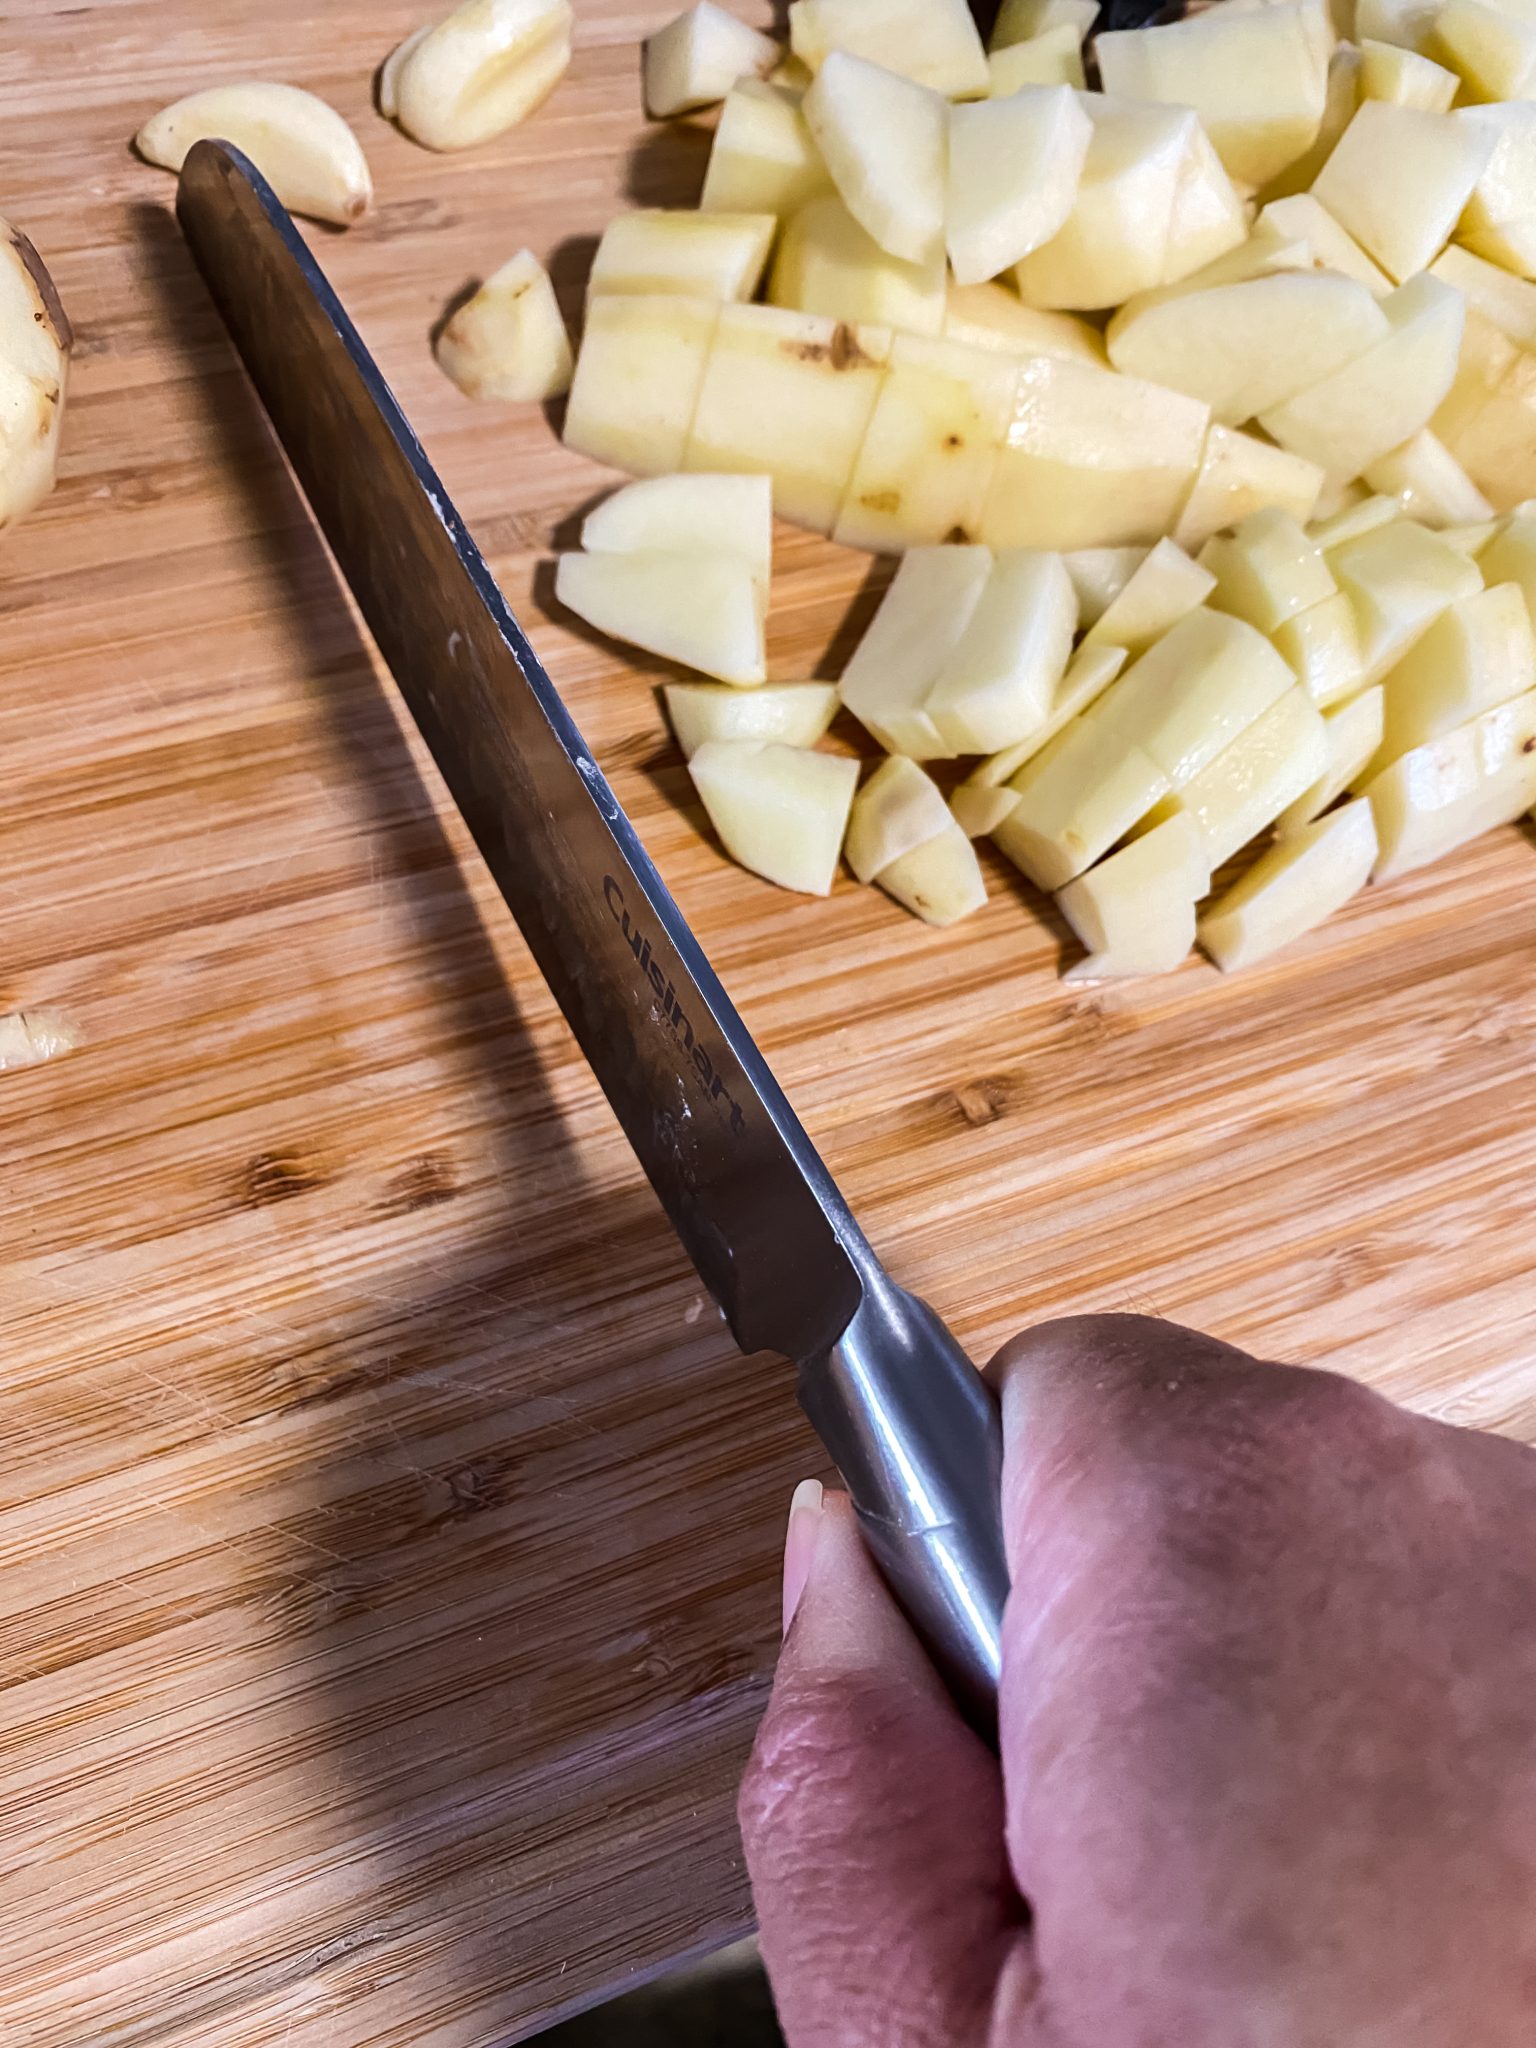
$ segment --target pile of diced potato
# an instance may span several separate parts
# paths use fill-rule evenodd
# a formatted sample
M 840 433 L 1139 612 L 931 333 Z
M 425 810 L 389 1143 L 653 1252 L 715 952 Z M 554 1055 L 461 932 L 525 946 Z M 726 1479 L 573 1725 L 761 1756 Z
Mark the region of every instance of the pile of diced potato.
M 666 691 L 695 785 L 727 850 L 790 888 L 825 892 L 841 858 L 918 915 L 943 924 L 985 900 L 973 839 L 985 834 L 1033 883 L 1050 892 L 1087 949 L 1073 977 L 1139 975 L 1176 967 L 1197 939 L 1224 968 L 1242 966 L 1294 939 L 1371 880 L 1403 874 L 1536 803 L 1536 7 L 1529 0 L 1232 0 L 1168 26 L 1100 34 L 1086 46 L 1104 90 L 1086 90 L 1085 39 L 1093 0 L 1006 0 L 989 53 L 961 0 L 793 0 L 788 54 L 712 6 L 696 7 L 651 41 L 645 73 L 652 112 L 678 112 L 723 97 L 698 211 L 628 214 L 599 243 L 566 419 L 566 441 L 587 455 L 650 480 L 620 493 L 592 519 L 556 585 L 572 609 L 617 636 L 699 671 Z M 858 548 L 901 554 L 887 597 L 835 688 L 825 681 L 764 685 L 769 506 L 779 515 Z M 859 786 L 854 762 L 816 748 L 840 704 L 889 757 Z

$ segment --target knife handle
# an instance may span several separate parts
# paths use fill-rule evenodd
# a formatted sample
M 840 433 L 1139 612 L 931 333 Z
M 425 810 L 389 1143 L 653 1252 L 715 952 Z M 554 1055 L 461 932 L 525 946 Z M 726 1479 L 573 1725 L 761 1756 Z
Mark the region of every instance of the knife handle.
M 940 1317 L 878 1269 L 867 1275 L 863 1303 L 833 1349 L 799 1368 L 798 1399 L 847 1484 L 866 1541 L 887 1582 L 973 1727 L 995 1744 L 1003 1607 L 1009 1586 L 1001 1517 L 1002 1434 L 997 1398 Z

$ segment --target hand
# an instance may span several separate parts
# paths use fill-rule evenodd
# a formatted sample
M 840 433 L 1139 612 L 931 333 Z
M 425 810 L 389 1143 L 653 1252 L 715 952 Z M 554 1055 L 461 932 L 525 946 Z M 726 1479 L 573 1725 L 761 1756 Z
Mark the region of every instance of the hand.
M 1007 1446 L 1003 1499 L 1013 1586 L 1005 1620 L 1000 1764 L 959 1720 L 866 1557 L 845 1499 L 799 1508 L 786 1561 L 786 1603 L 797 1606 L 742 1797 L 742 1824 L 768 1968 L 790 2048 L 1529 2048 L 1536 2039 L 1536 1455 L 1515 1443 L 1418 1419 L 1336 1375 L 1258 1363 L 1203 1336 L 1133 1317 L 1047 1325 L 1009 1346 L 997 1361 Z

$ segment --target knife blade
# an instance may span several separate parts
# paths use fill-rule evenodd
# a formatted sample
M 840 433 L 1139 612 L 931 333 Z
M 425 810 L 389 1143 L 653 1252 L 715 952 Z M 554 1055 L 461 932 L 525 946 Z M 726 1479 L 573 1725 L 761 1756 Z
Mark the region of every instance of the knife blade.
M 992 1395 L 939 1318 L 886 1275 L 646 853 L 347 314 L 265 180 L 232 144 L 200 141 L 181 170 L 176 210 L 184 235 L 332 554 L 482 856 L 686 1250 L 744 1352 L 777 1351 L 798 1366 L 798 1396 L 846 1480 L 869 1546 L 965 1711 L 986 1731 L 994 1714 L 1006 1574 L 1000 1524 L 1000 1429 Z

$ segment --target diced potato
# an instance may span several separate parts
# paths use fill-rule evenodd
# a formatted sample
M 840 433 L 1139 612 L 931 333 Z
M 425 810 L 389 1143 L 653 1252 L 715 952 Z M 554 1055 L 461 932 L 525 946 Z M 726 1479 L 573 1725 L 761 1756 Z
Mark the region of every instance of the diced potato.
M 1046 719 L 1028 737 L 981 762 L 954 792 L 950 806 L 958 822 L 971 838 L 991 833 L 1017 802 L 1017 793 L 1007 784 L 1024 766 L 1104 692 L 1124 667 L 1127 650 L 1106 645 L 1083 645 L 1056 687 Z
M 1107 359 L 1102 336 L 1096 328 L 1076 316 L 1025 306 L 1016 293 L 995 281 L 969 286 L 951 285 L 945 305 L 942 332 L 947 338 L 1016 355 L 1038 354 L 1105 365 Z M 916 329 L 915 322 L 894 323 Z
M 1384 728 L 1381 748 L 1372 765 L 1378 771 L 1406 752 L 1455 729 L 1481 714 L 1536 687 L 1536 642 L 1520 585 L 1511 582 L 1488 587 L 1458 601 L 1436 618 L 1409 652 L 1384 678 Z
M 832 529 L 875 404 L 891 345 L 890 331 L 772 307 L 732 304 L 721 309 L 683 456 L 673 467 L 714 472 L 769 474 L 772 478 L 776 511 L 824 534 Z
M 787 889 L 820 896 L 830 893 L 858 777 L 858 762 L 774 743 L 710 741 L 698 748 L 688 769 L 705 809 L 726 850 L 744 867 Z
M 1340 481 L 1358 475 L 1373 461 L 1410 438 L 1431 420 L 1455 377 L 1466 305 L 1459 292 L 1425 273 L 1411 278 L 1380 304 L 1392 328 L 1387 337 L 1318 384 L 1262 414 L 1260 423 L 1279 444 L 1322 466 L 1326 474 Z
M 1215 534 L 1232 526 L 1264 507 L 1282 508 L 1303 524 L 1313 516 L 1324 479 L 1321 467 L 1256 437 L 1212 423 L 1208 431 L 1200 468 L 1174 531 L 1174 539 L 1185 549 L 1199 549 Z
M 1457 116 L 1463 126 L 1492 142 L 1491 156 L 1467 203 L 1460 222 L 1459 239 L 1482 258 L 1528 279 L 1536 268 L 1531 259 L 1536 238 L 1536 104 L 1524 99 L 1503 104 L 1469 108 Z M 1497 320 L 1493 307 L 1484 307 Z
M 1327 557 L 1335 578 L 1351 602 L 1360 636 L 1361 688 L 1378 681 L 1403 658 L 1441 612 L 1483 586 L 1478 566 L 1411 521 L 1399 519 L 1329 548 Z
M 1493 139 L 1455 117 L 1377 101 L 1363 103 L 1315 182 L 1315 196 L 1379 265 L 1400 284 L 1425 269 L 1443 249 L 1492 155 Z
M 1210 877 L 1198 831 L 1189 816 L 1177 812 L 1092 868 L 1058 892 L 1056 903 L 1089 954 L 1068 973 L 1067 981 L 1093 980 L 1170 972 L 1187 956 L 1195 940 L 1195 904 L 1209 887 Z
M 1512 369 L 1521 361 L 1521 351 L 1497 324 L 1483 315 L 1474 304 L 1465 305 L 1463 336 L 1453 383 L 1431 422 L 1435 434 L 1465 462 L 1460 452 L 1463 441 L 1474 434 L 1480 418 Z
M 1132 294 L 1163 283 L 1175 201 L 1198 125 L 1192 113 L 1175 108 L 1154 107 L 1088 93 L 1080 101 L 1094 126 L 1072 212 L 1061 232 L 1018 264 L 1015 275 L 1024 301 L 1046 309 L 1093 310 L 1117 305 Z
M 1440 537 L 1449 545 L 1472 560 L 1477 561 L 1490 542 L 1497 537 L 1504 523 L 1498 517 L 1482 521 L 1440 528 Z
M 1083 41 L 1096 21 L 1099 11 L 1097 0 L 1002 0 L 993 29 L 991 47 L 993 53 L 1025 42 L 1064 27 L 1070 27 L 1079 42 Z
M 1175 191 L 1162 272 L 1164 282 L 1179 281 L 1208 267 L 1210 263 L 1243 245 L 1249 239 L 1249 209 L 1198 122 L 1189 135 L 1185 159 Z
M 777 225 L 773 215 L 647 209 L 613 217 L 604 231 L 593 258 L 588 289 L 595 295 L 634 293 L 694 294 L 720 300 L 750 300 L 758 290 Z
M 946 339 L 897 334 L 892 343 L 889 362 L 836 523 L 835 538 L 846 545 L 878 549 L 974 540 L 978 536 L 999 450 L 1009 427 L 1021 367 L 1013 358 Z
M 742 214 L 767 213 L 783 218 L 831 187 L 831 180 L 802 114 L 798 96 L 766 83 L 750 80 L 737 85 L 727 96 L 715 131 L 699 204 L 702 210 Z
M 564 422 L 565 443 L 598 461 L 644 476 L 680 469 L 719 313 L 717 303 L 691 296 L 620 296 L 590 300 Z
M 1096 718 L 1080 718 L 1069 725 L 1012 779 L 1015 803 L 991 835 L 1000 851 L 1039 887 L 1056 891 L 1072 881 L 1127 834 L 1169 791 L 1166 775 L 1149 756 Z
M 1350 279 L 1320 271 L 1288 272 L 1175 296 L 1149 307 L 1126 307 L 1111 320 L 1106 337 L 1110 359 L 1119 370 L 1177 389 L 1210 405 L 1213 420 L 1234 427 L 1313 387 L 1360 357 L 1391 332 L 1382 307 L 1364 286 Z
M 1022 364 L 1011 423 L 998 457 L 981 520 L 981 537 L 995 547 L 1038 546 L 1072 549 L 1155 542 L 1174 526 L 1200 465 L 1208 422 L 1206 406 L 1181 394 L 1084 363 L 1037 358 Z
M 804 117 L 846 207 L 883 249 L 910 262 L 928 259 L 943 242 L 947 145 L 947 105 L 939 93 L 857 56 L 836 49 L 825 59 L 803 103 Z
M 766 77 L 780 63 L 781 46 L 708 0 L 702 0 L 647 39 L 642 47 L 642 74 L 645 109 L 652 117 L 665 118 L 723 100 L 734 84 L 743 77 Z
M 1312 250 L 1305 236 L 1287 236 L 1267 222 L 1256 222 L 1252 232 L 1238 245 L 1225 251 L 1195 271 L 1132 295 L 1120 310 L 1131 316 L 1189 294 L 1287 272 L 1307 272 L 1314 267 Z
M 1077 597 L 1080 625 L 1091 629 L 1127 585 L 1151 552 L 1147 547 L 1128 546 L 1075 550 L 1064 553 L 1062 558 Z
M 373 196 L 372 178 L 360 144 L 343 117 L 318 96 L 291 85 L 260 80 L 246 80 L 197 91 L 156 112 L 139 130 L 134 145 L 148 163 L 179 172 L 192 146 L 202 138 L 223 138 L 242 150 L 270 183 L 281 202 L 290 210 L 346 228 L 367 213 Z
M 1197 824 L 1207 863 L 1213 872 L 1273 822 L 1327 770 L 1329 756 L 1324 720 L 1304 689 L 1293 686 L 1251 722 L 1221 754 L 1178 790 L 1176 802 Z
M 1366 467 L 1363 478 L 1372 490 L 1397 497 L 1407 516 L 1433 528 L 1472 523 L 1492 516 L 1493 508 L 1451 453 L 1427 427 L 1401 446 Z
M 1517 512 L 1478 554 L 1477 564 L 1485 583 L 1490 586 L 1513 582 L 1522 589 L 1532 621 L 1536 623 L 1536 517 Z
M 1379 684 L 1323 715 L 1329 764 L 1324 774 L 1295 800 L 1277 819 L 1277 830 L 1283 837 L 1303 829 L 1330 806 L 1362 774 L 1381 746 L 1384 729 L 1384 688 Z
M 1281 622 L 1271 631 L 1271 641 L 1319 708 L 1332 706 L 1355 695 L 1363 686 L 1363 665 L 1359 631 L 1351 603 L 1345 593 L 1340 592 Z
M 1077 619 L 1077 599 L 1059 554 L 1019 550 L 998 555 L 963 631 L 932 685 L 924 706 L 943 740 L 955 754 L 993 753 L 1016 743 L 1044 722 L 1071 654 Z
M 855 797 L 843 850 L 849 866 L 860 883 L 870 883 L 892 862 L 940 834 L 954 829 L 954 821 L 939 789 L 916 761 L 896 754 L 883 761 Z
M 1255 225 L 1255 233 L 1266 226 L 1281 235 L 1304 238 L 1310 246 L 1313 261 L 1322 269 L 1355 279 L 1379 298 L 1392 291 L 1392 281 L 1310 191 L 1275 200 L 1263 208 Z
M 1496 511 L 1511 510 L 1536 490 L 1536 358 L 1516 348 L 1468 308 L 1468 329 L 1477 321 L 1485 341 L 1492 335 L 1505 355 L 1504 367 L 1495 373 L 1491 357 L 1486 366 L 1493 381 L 1479 393 L 1477 372 L 1470 370 L 1468 348 L 1463 349 L 1457 383 L 1433 420 L 1434 430 Z
M 1234 177 L 1258 187 L 1279 174 L 1311 145 L 1322 123 L 1327 80 L 1301 6 L 1275 4 L 1250 12 L 1220 7 L 1169 25 L 1099 34 L 1095 46 L 1104 87 L 1107 94 L 1193 107 L 1225 165 Z
M 1432 274 L 1465 293 L 1469 306 L 1495 325 L 1516 345 L 1526 348 L 1536 347 L 1536 285 L 1509 274 L 1506 270 L 1454 244 L 1443 251 L 1431 267 Z
M 1194 562 L 1177 543 L 1165 538 L 1154 546 L 1088 630 L 1084 643 L 1122 647 L 1134 658 L 1184 616 L 1206 600 L 1216 582 L 1210 571 Z
M 986 900 L 985 884 L 976 855 L 965 833 L 953 824 L 951 828 L 905 853 L 882 869 L 875 879 L 879 887 L 905 908 L 933 926 L 945 927 L 983 907 Z
M 992 51 L 988 59 L 990 97 L 1004 97 L 1027 85 L 1065 85 L 1081 91 L 1087 83 L 1077 29 L 1064 23 L 1034 38 Z
M 947 758 L 951 752 L 925 708 L 930 689 L 970 620 L 993 566 L 993 555 L 982 547 L 914 548 L 904 555 L 879 608 L 849 662 L 839 685 L 842 701 L 888 751 L 922 759 Z
M 937 334 L 943 329 L 946 315 L 947 268 L 941 247 L 921 263 L 909 263 L 888 253 L 861 227 L 834 192 L 809 201 L 785 222 L 767 296 L 776 305 L 857 322 L 872 322 L 923 334 Z
M 1343 41 L 1334 48 L 1328 60 L 1322 117 L 1317 132 L 1309 146 L 1264 186 L 1263 199 L 1274 201 L 1307 192 L 1347 127 L 1365 93 L 1362 84 L 1362 52 L 1351 43 Z
M 1310 538 L 1327 553 L 1349 541 L 1403 517 L 1403 509 L 1397 498 L 1367 494 L 1362 485 L 1350 486 L 1353 494 L 1340 509 L 1314 521 L 1309 528 Z
M 1366 884 L 1378 849 L 1370 805 L 1357 801 L 1284 837 L 1259 857 L 1251 868 L 1199 919 L 1198 936 L 1203 947 L 1222 970 L 1232 972 L 1254 964 L 1321 924 Z
M 1236 618 L 1202 608 L 1186 615 L 1128 669 L 1087 715 L 1086 722 L 1147 753 L 1174 790 L 1184 789 L 1247 728 L 1296 687 L 1288 665 L 1260 633 Z
M 1213 539 L 1202 552 L 1201 562 L 1216 579 L 1211 605 L 1244 620 L 1266 635 L 1292 617 L 1328 600 L 1338 589 L 1322 551 L 1291 515 L 1273 508 L 1250 515 L 1230 537 Z
M 948 97 L 983 95 L 987 86 L 986 59 L 980 37 L 964 0 L 793 0 L 788 16 L 792 51 L 815 72 L 821 71 L 830 53 L 841 50 L 886 66 Z
M 1380 849 L 1374 875 L 1384 881 L 1432 862 L 1495 826 L 1515 820 L 1536 803 L 1536 692 L 1529 692 L 1400 757 L 1372 781 L 1363 792 L 1371 803 Z
M 950 109 L 945 227 L 951 267 L 958 285 L 970 285 L 993 279 L 1059 232 L 1072 212 L 1093 128 L 1076 95 L 1066 86 L 1025 86 L 1012 94 Z
M 570 62 L 573 13 L 568 0 L 463 0 L 442 20 L 434 25 L 401 63 L 394 84 L 396 119 L 407 134 L 427 148 L 448 152 L 479 145 L 508 130 L 534 111 L 551 93 Z
M 1375 40 L 1413 50 L 1422 50 L 1443 0 L 1356 0 L 1355 33 L 1358 41 Z
M 1359 99 L 1379 101 L 1439 113 L 1448 112 L 1453 105 L 1460 82 L 1456 72 L 1422 54 L 1392 44 L 1368 40 L 1361 44 L 1359 72 Z
M 1436 16 L 1426 44 L 1426 53 L 1460 78 L 1465 102 L 1515 100 L 1525 92 L 1536 64 L 1536 27 L 1476 0 L 1448 0 Z
M 435 355 L 442 369 L 471 398 L 515 401 L 545 400 L 569 389 L 573 368 L 572 350 L 548 273 L 529 250 L 523 249 L 498 268 L 448 319 L 436 340 Z
M 580 538 L 585 551 L 597 553 L 631 553 L 642 550 L 732 554 L 746 560 L 765 604 L 771 568 L 772 525 L 771 482 L 766 476 L 680 474 L 654 477 L 621 488 L 585 517 Z
M 734 555 L 656 551 L 613 554 L 565 554 L 556 561 L 556 599 L 602 632 L 737 686 L 755 685 L 764 681 L 763 606 L 750 563 Z
M 668 715 L 683 755 L 689 759 L 707 742 L 772 741 L 799 748 L 812 748 L 830 726 L 838 706 L 837 686 L 819 681 L 773 685 L 747 690 L 709 684 L 669 684 L 663 689 Z

